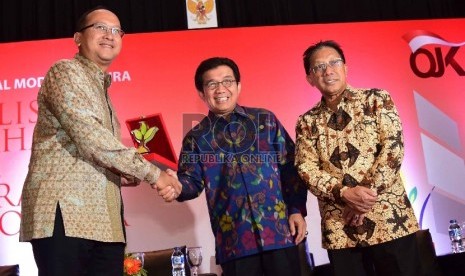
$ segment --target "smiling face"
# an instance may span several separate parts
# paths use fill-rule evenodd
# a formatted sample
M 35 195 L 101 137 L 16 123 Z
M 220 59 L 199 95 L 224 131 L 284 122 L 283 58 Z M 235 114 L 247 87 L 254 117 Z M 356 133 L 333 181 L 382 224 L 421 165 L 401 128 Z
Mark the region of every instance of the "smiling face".
M 110 31 L 103 31 L 93 27 L 89 27 L 74 34 L 74 39 L 79 48 L 79 53 L 94 62 L 104 71 L 106 70 L 113 60 L 117 57 L 121 50 L 122 46 L 122 37 L 118 34 L 114 34 Z M 107 10 L 99 9 L 88 14 L 85 26 L 98 23 L 104 24 L 110 28 L 114 27 L 121 28 L 119 20 L 115 14 Z
M 331 101 L 338 97 L 344 91 L 347 86 L 347 66 L 343 63 L 334 62 L 342 58 L 341 57 L 336 50 L 330 47 L 323 47 L 312 54 L 310 61 L 310 68 L 315 68 L 320 67 L 320 70 L 310 70 L 310 71 L 306 78 L 308 82 L 319 90 L 327 101 Z M 324 70 L 321 70 L 322 64 L 325 64 Z
M 241 84 L 236 82 L 233 71 L 229 66 L 222 65 L 207 71 L 203 75 L 203 91 L 199 92 L 200 97 L 207 105 L 210 111 L 217 115 L 225 115 L 233 111 L 236 106 L 241 89 Z M 222 83 L 224 80 L 234 80 L 230 84 L 232 86 L 227 87 Z M 214 86 L 218 86 L 215 89 Z

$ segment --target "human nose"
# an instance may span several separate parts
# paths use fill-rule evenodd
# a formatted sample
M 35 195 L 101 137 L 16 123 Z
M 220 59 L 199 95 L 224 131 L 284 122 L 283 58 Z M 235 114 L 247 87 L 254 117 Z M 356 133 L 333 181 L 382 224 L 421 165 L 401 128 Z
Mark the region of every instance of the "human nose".
M 104 36 L 105 38 L 113 40 L 116 35 L 110 30 L 112 29 L 106 29 L 104 33 Z
M 216 90 L 217 91 L 221 91 L 228 88 L 227 87 L 223 82 L 218 82 L 218 84 Z
M 327 72 L 329 68 L 331 73 L 332 72 L 335 70 L 334 66 L 331 66 L 329 63 L 325 63 L 322 69 L 322 73 L 324 74 L 328 73 Z

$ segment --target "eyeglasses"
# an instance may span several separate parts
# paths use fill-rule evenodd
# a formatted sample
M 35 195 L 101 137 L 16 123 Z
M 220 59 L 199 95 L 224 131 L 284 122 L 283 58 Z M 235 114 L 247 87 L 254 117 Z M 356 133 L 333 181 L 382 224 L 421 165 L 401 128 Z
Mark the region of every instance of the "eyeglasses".
M 237 80 L 231 79 L 225 79 L 221 82 L 211 81 L 204 85 L 207 89 L 212 91 L 217 89 L 221 83 L 224 87 L 228 88 L 232 86 L 236 81 Z
M 110 31 L 112 35 L 118 35 L 122 38 L 124 36 L 125 32 L 121 29 L 117 27 L 110 27 L 102 23 L 96 23 L 86 26 L 79 30 L 79 32 L 85 31 L 84 30 L 92 27 L 92 28 L 96 30 L 102 34 L 106 34 Z
M 328 66 L 332 68 L 337 68 L 341 67 L 344 63 L 344 61 L 340 58 L 338 59 L 330 60 L 330 61 L 326 63 L 322 63 L 311 67 L 311 69 L 314 73 L 315 74 L 320 74 L 326 71 L 326 70 Z

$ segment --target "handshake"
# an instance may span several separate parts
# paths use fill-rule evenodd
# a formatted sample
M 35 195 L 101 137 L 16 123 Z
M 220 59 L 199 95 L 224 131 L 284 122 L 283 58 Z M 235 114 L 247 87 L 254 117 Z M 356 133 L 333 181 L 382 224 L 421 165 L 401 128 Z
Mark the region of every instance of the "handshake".
M 182 185 L 178 180 L 176 172 L 170 169 L 165 170 L 167 171 L 162 171 L 156 183 L 150 185 L 153 189 L 157 189 L 158 195 L 162 197 L 166 202 L 171 202 L 177 198 L 180 194 L 182 190 Z
M 161 171 L 159 178 L 156 182 L 151 184 L 152 189 L 157 189 L 158 195 L 162 197 L 166 202 L 170 202 L 176 199 L 180 194 L 182 190 L 182 185 L 178 180 L 176 172 L 170 169 L 165 170 L 167 171 Z M 122 186 L 138 186 L 141 182 L 140 180 L 132 176 L 125 175 L 121 177 L 121 182 Z

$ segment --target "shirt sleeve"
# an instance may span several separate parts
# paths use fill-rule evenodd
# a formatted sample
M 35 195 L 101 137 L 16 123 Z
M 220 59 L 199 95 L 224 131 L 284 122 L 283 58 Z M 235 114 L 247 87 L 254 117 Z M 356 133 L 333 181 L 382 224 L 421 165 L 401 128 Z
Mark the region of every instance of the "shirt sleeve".
M 89 80 L 84 71 L 79 72 L 80 68 L 76 68 L 69 62 L 59 62 L 50 69 L 44 84 L 47 88 L 43 90 L 43 96 L 48 109 L 58 121 L 59 126 L 75 145 L 79 154 L 79 158 L 83 158 L 89 162 L 122 175 L 131 175 L 151 184 L 156 182 L 160 173 L 160 169 L 146 160 L 133 149 L 125 146 L 121 143 L 119 137 L 115 137 L 113 132 L 105 126 L 103 117 L 109 106 L 96 97 L 96 86 L 89 85 Z
M 403 158 L 404 154 L 404 143 L 402 125 L 398 112 L 391 97 L 388 92 L 383 90 L 379 93 L 381 100 L 373 101 L 374 109 L 378 112 L 377 116 L 379 121 L 378 126 L 380 139 L 380 143 L 375 157 L 375 161 L 372 166 L 367 172 L 366 176 L 366 180 L 370 182 L 373 187 L 380 193 L 386 188 L 389 187 L 396 182 Z
M 183 187 L 182 186 L 182 191 L 177 200 L 181 202 L 187 200 L 194 199 L 200 195 L 204 188 L 204 182 L 202 179 L 202 166 L 200 162 L 196 157 L 200 156 L 199 148 L 195 146 L 196 144 L 192 136 L 187 136 L 183 139 L 183 143 L 180 155 L 178 166 L 178 173 L 177 171 L 178 178 Z
M 295 164 L 299 175 L 307 186 L 311 193 L 321 200 L 326 200 L 335 201 L 340 200 L 340 190 L 342 187 L 342 183 L 325 171 L 321 169 L 320 161 L 317 150 L 317 129 L 316 124 L 310 115 L 303 115 L 300 116 L 296 125 L 296 151 Z
M 304 218 L 307 214 L 306 205 L 308 192 L 306 187 L 301 178 L 300 178 L 294 165 L 295 155 L 295 145 L 292 139 L 276 117 L 274 117 L 277 125 L 277 131 L 275 135 L 275 143 L 280 145 L 281 155 L 280 162 L 278 166 L 280 171 L 280 177 L 282 188 L 283 198 L 287 206 L 289 214 L 300 213 Z

